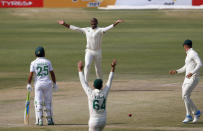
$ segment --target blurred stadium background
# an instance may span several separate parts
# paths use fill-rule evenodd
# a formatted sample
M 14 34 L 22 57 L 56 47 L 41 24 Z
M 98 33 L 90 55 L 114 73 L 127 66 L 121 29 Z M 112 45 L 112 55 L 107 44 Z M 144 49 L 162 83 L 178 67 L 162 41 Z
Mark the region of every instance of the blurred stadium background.
M 180 7 L 185 8 L 193 7 L 194 8 L 198 6 L 201 7 L 202 3 L 203 5 L 203 0 L 0 0 L 0 6 L 1 8 L 16 7 L 43 7 L 47 8 L 66 7 L 72 7 L 76 8 L 83 7 L 104 7 L 108 9 L 108 6 L 111 6 L 111 9 L 119 9 L 116 7 L 122 7 L 126 9 L 128 9 L 134 7 L 139 9 L 139 8 L 144 6 L 148 6 L 147 8 L 151 8 L 150 6 L 152 6 L 158 8 L 161 6 L 162 7 L 170 8 L 171 7 L 176 8 Z

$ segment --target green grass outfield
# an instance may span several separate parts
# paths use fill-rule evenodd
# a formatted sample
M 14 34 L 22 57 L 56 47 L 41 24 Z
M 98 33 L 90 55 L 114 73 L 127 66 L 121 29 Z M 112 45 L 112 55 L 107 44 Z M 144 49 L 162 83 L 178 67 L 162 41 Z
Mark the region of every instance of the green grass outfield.
M 50 59 L 53 65 L 56 75 L 58 81 L 78 81 L 77 67 L 76 66 L 78 60 L 84 60 L 86 41 L 85 36 L 81 33 L 76 32 L 66 29 L 62 26 L 57 24 L 57 20 L 63 19 L 68 23 L 81 27 L 85 27 L 89 26 L 89 22 L 92 17 L 98 18 L 99 22 L 99 26 L 108 26 L 118 19 L 123 19 L 126 23 L 122 23 L 115 28 L 109 31 L 104 35 L 102 48 L 103 50 L 103 70 L 106 79 L 109 72 L 110 64 L 113 58 L 118 59 L 118 65 L 116 73 L 116 80 L 123 80 L 142 79 L 146 80 L 157 79 L 155 80 L 164 79 L 170 81 L 171 76 L 167 75 L 170 69 L 176 69 L 184 65 L 185 52 L 182 47 L 182 44 L 185 39 L 192 39 L 194 43 L 194 48 L 203 60 L 203 10 L 126 10 L 106 11 L 94 9 L 39 9 L 33 8 L 31 9 L 0 9 L 0 89 L 4 90 L 13 88 L 17 86 L 26 87 L 27 78 L 31 61 L 35 59 L 34 52 L 35 48 L 40 45 L 45 47 L 47 59 Z M 28 130 L 27 127 L 2 128 L 1 129 L 5 131 L 17 131 Z M 30 131 L 40 130 L 47 131 L 54 130 L 51 128 L 29 128 Z M 95 79 L 95 73 L 93 65 L 90 80 Z M 124 131 L 121 127 L 121 129 L 114 128 L 112 129 L 106 129 L 106 131 Z M 68 130 L 64 127 L 54 127 L 59 131 Z M 179 75 L 177 81 L 182 79 L 183 75 Z M 135 131 L 133 129 L 126 129 L 125 131 Z M 145 131 L 145 129 L 138 129 L 138 131 Z M 158 131 L 162 129 L 157 129 Z
M 80 33 L 68 30 L 57 24 L 57 19 L 63 19 L 71 24 L 83 27 L 89 26 L 89 20 L 93 17 L 97 17 L 99 20 L 100 26 L 106 26 L 118 19 L 123 19 L 126 21 L 104 35 L 103 44 L 103 66 L 105 75 L 109 70 L 109 64 L 113 58 L 117 58 L 119 63 L 118 68 L 119 78 L 126 79 L 134 78 L 137 76 L 158 77 L 168 77 L 168 70 L 174 68 L 181 67 L 184 63 L 185 54 L 182 47 L 183 41 L 188 38 L 194 40 L 194 48 L 199 52 L 201 57 L 203 58 L 203 53 L 200 52 L 203 48 L 203 41 L 202 37 L 203 31 L 203 10 L 160 10 L 122 11 L 110 11 L 79 9 L 0 9 L 0 64 L 0 88 L 4 88 L 25 84 L 26 79 L 29 71 L 30 62 L 35 59 L 34 55 L 34 51 L 37 46 L 41 45 L 45 47 L 48 59 L 52 61 L 58 81 L 77 80 L 77 70 L 76 65 L 77 61 L 84 58 L 86 40 L 84 35 Z M 95 78 L 95 73 L 92 69 L 92 75 L 91 79 Z

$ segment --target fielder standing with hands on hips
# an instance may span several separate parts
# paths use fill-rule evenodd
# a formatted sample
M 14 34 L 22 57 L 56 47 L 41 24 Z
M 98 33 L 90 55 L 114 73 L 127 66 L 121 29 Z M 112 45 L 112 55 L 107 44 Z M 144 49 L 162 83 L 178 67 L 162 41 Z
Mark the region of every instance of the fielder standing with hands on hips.
M 95 64 L 96 76 L 98 79 L 102 79 L 102 49 L 101 51 L 102 40 L 103 34 L 117 25 L 122 22 L 124 21 L 122 20 L 118 20 L 113 24 L 112 24 L 109 26 L 102 28 L 98 27 L 98 21 L 96 18 L 92 18 L 91 22 L 90 20 L 91 27 L 81 28 L 65 23 L 63 20 L 59 20 L 58 23 L 59 24 L 64 26 L 72 30 L 73 30 L 84 33 L 86 36 L 87 41 L 85 59 L 85 65 L 84 70 L 85 80 L 88 81 L 88 76 L 90 69 L 91 65 L 94 59 Z
M 54 125 L 53 117 L 52 104 L 52 90 L 57 91 L 58 89 L 56 82 L 55 74 L 51 63 L 48 59 L 45 58 L 45 52 L 44 48 L 39 46 L 39 47 L 36 48 L 35 53 L 35 54 L 37 58 L 33 61 L 31 62 L 30 69 L 30 73 L 28 79 L 27 90 L 31 92 L 32 90 L 31 83 L 33 75 L 35 75 L 35 80 L 34 84 L 35 90 L 35 98 L 34 103 L 35 105 L 36 125 L 43 126 L 43 107 L 45 104 L 45 109 L 47 121 L 48 125 Z M 51 75 L 52 81 L 50 79 L 49 74 Z
M 199 111 L 193 102 L 190 97 L 193 90 L 197 85 L 199 80 L 200 70 L 201 66 L 202 68 L 202 63 L 200 58 L 195 50 L 193 50 L 192 45 L 192 41 L 190 40 L 185 40 L 183 46 L 185 50 L 187 55 L 185 61 L 185 65 L 181 68 L 177 70 L 171 70 L 169 73 L 172 75 L 179 73 L 187 72 L 186 73 L 185 79 L 182 86 L 182 98 L 184 101 L 186 109 L 186 116 L 184 120 L 181 122 L 185 123 L 188 123 L 192 121 L 195 123 L 197 122 L 201 114 L 200 109 Z M 194 119 L 192 118 L 192 114 L 194 115 Z
M 87 82 L 86 83 L 82 70 L 83 72 L 83 65 L 81 61 L 78 62 L 78 69 L 80 81 L 83 88 L 88 98 L 89 110 L 90 117 L 89 120 L 89 131 L 102 131 L 104 128 L 106 124 L 106 105 L 108 94 L 110 90 L 112 83 L 113 78 L 116 65 L 116 60 L 113 60 L 112 64 L 111 65 L 111 72 L 110 72 L 108 80 L 104 88 L 101 87 L 103 87 L 103 83 L 102 79 L 97 79 L 95 80 L 93 85 L 93 89 L 90 88 Z

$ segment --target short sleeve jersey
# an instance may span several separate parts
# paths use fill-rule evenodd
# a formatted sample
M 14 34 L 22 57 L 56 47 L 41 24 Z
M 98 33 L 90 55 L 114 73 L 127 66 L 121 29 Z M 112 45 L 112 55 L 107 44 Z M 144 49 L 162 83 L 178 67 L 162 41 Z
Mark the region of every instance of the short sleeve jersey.
M 30 68 L 30 72 L 34 72 L 35 76 L 35 83 L 38 82 L 51 82 L 49 75 L 49 72 L 54 70 L 53 69 L 51 62 L 47 59 L 43 57 L 38 57 L 37 59 L 32 62 L 31 63 Z

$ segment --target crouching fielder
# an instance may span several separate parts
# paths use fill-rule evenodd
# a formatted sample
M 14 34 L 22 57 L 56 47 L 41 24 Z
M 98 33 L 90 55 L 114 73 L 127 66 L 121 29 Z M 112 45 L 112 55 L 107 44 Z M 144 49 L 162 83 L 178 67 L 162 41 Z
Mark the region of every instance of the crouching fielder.
M 45 57 L 45 52 L 43 47 L 37 47 L 35 51 L 35 54 L 37 58 L 32 63 L 31 61 L 30 70 L 30 74 L 28 78 L 27 90 L 30 91 L 32 91 L 31 83 L 33 75 L 34 73 L 35 77 L 35 84 L 34 82 L 35 90 L 35 98 L 34 102 L 35 106 L 36 122 L 36 126 L 37 125 L 43 126 L 43 106 L 45 106 L 45 109 L 47 121 L 48 125 L 54 125 L 52 109 L 52 89 L 54 89 L 56 91 L 58 88 L 56 84 L 55 74 L 53 70 L 51 62 L 47 59 Z M 50 80 L 49 75 L 50 73 L 52 80 L 52 81 Z
M 193 123 L 196 123 L 198 120 L 201 114 L 201 113 L 197 108 L 193 102 L 190 97 L 193 90 L 197 85 L 199 80 L 199 71 L 202 65 L 202 63 L 197 53 L 197 52 L 192 49 L 192 41 L 190 40 L 186 40 L 183 45 L 185 50 L 187 54 L 185 61 L 185 65 L 181 68 L 177 70 L 171 70 L 169 73 L 172 75 L 179 73 L 181 73 L 186 72 L 186 76 L 182 86 L 182 97 L 184 101 L 186 109 L 186 117 L 183 121 L 183 123 L 187 123 L 193 121 Z M 194 119 L 192 118 L 192 114 L 194 115 Z
M 94 89 L 91 89 L 88 84 L 85 80 L 85 78 L 82 72 L 83 68 L 83 65 L 81 61 L 78 64 L 78 68 L 80 81 L 85 92 L 88 97 L 89 111 L 90 116 L 89 121 L 89 131 L 101 131 L 104 129 L 106 122 L 106 104 L 108 93 L 111 87 L 113 77 L 116 64 L 116 60 L 114 60 L 111 65 L 112 67 L 109 77 L 108 81 L 106 84 L 105 88 L 102 89 L 103 83 L 104 82 L 100 79 L 96 79 L 94 82 Z

